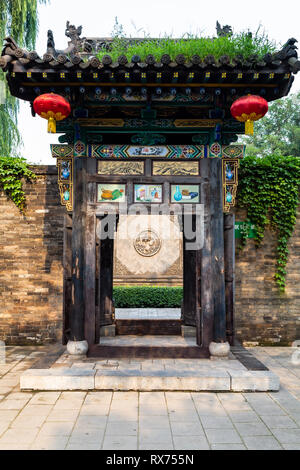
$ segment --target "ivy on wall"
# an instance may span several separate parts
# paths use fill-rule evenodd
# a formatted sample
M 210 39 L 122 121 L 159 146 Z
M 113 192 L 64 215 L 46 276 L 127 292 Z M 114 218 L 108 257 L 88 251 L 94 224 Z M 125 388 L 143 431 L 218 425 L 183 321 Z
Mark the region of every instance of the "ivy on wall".
M 255 242 L 256 246 L 260 245 L 264 237 L 264 233 L 267 226 L 277 234 L 277 255 L 275 279 L 280 291 L 284 293 L 285 287 L 286 266 L 288 259 L 288 242 L 293 232 L 296 221 L 296 212 L 299 201 L 300 171 L 300 158 L 274 155 L 262 158 L 255 156 L 248 156 L 241 163 L 239 174 L 238 199 L 238 205 L 247 209 L 247 220 L 255 224 L 256 228 Z M 242 245 L 245 245 L 247 241 L 247 233 L 242 233 Z
M 25 159 L 21 158 L 13 157 L 6 157 L 0 156 L 0 190 L 3 190 L 6 195 L 13 201 L 20 211 L 22 213 L 24 213 L 26 205 L 26 200 L 25 193 L 23 187 L 23 183 L 24 179 L 28 181 L 32 181 L 36 179 L 35 175 L 29 168 L 27 163 Z

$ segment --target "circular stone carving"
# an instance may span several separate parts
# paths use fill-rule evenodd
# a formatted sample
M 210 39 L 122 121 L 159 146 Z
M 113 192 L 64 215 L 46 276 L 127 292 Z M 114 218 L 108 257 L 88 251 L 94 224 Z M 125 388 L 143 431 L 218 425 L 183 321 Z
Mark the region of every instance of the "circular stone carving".
M 152 230 L 145 230 L 140 232 L 136 238 L 133 243 L 134 247 L 138 254 L 142 256 L 149 257 L 153 256 L 159 252 L 161 248 L 161 240 L 157 234 Z

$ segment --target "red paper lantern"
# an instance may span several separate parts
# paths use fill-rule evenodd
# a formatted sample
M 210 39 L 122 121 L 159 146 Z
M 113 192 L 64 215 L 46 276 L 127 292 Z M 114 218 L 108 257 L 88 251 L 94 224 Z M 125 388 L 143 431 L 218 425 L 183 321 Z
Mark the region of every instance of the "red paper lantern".
M 69 115 L 71 111 L 71 107 L 68 101 L 63 97 L 59 95 L 52 93 L 47 93 L 39 96 L 35 99 L 33 103 L 33 110 L 43 118 L 48 120 L 48 133 L 56 133 L 56 122 L 65 119 Z
M 253 127 L 254 129 L 253 121 L 256 121 L 260 119 L 267 113 L 268 109 L 268 105 L 267 101 L 263 98 L 259 96 L 255 95 L 247 95 L 249 96 L 244 96 L 238 99 L 232 104 L 231 108 L 231 112 L 232 116 L 236 119 L 241 122 L 245 122 L 245 133 L 249 135 L 249 134 L 253 135 Z

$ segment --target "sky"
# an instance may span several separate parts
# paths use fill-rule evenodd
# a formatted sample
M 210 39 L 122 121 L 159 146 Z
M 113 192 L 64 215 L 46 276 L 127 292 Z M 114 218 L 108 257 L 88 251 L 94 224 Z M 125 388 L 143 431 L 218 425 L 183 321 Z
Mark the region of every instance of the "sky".
M 215 27 L 217 19 L 221 25 L 230 24 L 235 32 L 250 30 L 255 32 L 260 24 L 270 38 L 280 45 L 284 44 L 289 38 L 294 37 L 300 41 L 299 21 L 300 7 L 300 0 L 291 0 L 286 4 L 268 0 L 216 0 L 208 2 L 201 0 L 151 0 L 146 2 L 142 0 L 109 0 L 108 2 L 96 0 L 50 0 L 48 4 L 39 6 L 39 32 L 37 40 L 36 49 L 41 56 L 46 52 L 47 30 L 51 29 L 54 34 L 56 48 L 63 49 L 67 47 L 68 38 L 65 37 L 65 28 L 67 19 L 72 24 L 83 26 L 82 36 L 93 37 L 104 37 L 111 36 L 116 16 L 119 23 L 123 25 L 126 34 L 136 37 L 147 35 L 157 37 L 166 34 L 176 37 L 180 37 L 187 32 L 207 36 L 212 36 L 216 34 Z M 57 135 L 47 134 L 47 121 L 36 116 L 32 118 L 29 103 L 21 102 L 18 126 L 23 140 L 22 154 L 30 163 L 55 164 L 55 160 L 50 157 L 50 143 L 57 143 Z M 300 72 L 295 79 L 291 92 L 296 92 L 300 90 Z

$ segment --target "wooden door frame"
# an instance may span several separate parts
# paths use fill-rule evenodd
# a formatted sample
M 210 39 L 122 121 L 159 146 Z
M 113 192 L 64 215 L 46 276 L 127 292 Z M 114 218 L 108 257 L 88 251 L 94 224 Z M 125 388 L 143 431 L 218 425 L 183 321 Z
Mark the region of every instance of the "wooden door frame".
M 200 190 L 200 203 L 204 205 L 204 243 L 203 248 L 196 251 L 194 276 L 195 280 L 195 319 L 197 334 L 197 346 L 188 348 L 184 352 L 174 348 L 140 348 L 140 356 L 159 357 L 208 357 L 208 351 L 209 343 L 214 340 L 219 341 L 226 340 L 225 285 L 224 272 L 224 254 L 222 180 L 222 160 L 218 158 L 212 159 L 200 159 L 200 176 L 198 182 Z M 97 318 L 96 299 L 97 290 L 96 283 L 96 228 L 97 218 L 103 211 L 103 206 L 99 207 L 96 201 L 97 183 L 104 178 L 96 175 L 96 160 L 88 157 L 74 157 L 74 202 L 72 240 L 72 283 L 73 291 L 70 322 L 70 338 L 79 341 L 86 339 L 89 345 L 89 356 L 116 357 L 120 352 L 104 346 L 98 344 Z M 113 178 L 119 182 L 127 182 L 130 191 L 128 204 L 133 203 L 133 178 Z M 168 181 L 163 182 L 160 177 L 161 184 L 166 185 L 165 190 L 169 195 L 170 184 L 176 184 L 176 178 L 164 178 Z M 136 355 L 138 351 L 129 348 L 123 348 L 122 354 L 127 356 Z M 193 184 L 190 178 L 186 184 Z M 110 176 L 106 181 L 113 181 Z

